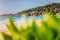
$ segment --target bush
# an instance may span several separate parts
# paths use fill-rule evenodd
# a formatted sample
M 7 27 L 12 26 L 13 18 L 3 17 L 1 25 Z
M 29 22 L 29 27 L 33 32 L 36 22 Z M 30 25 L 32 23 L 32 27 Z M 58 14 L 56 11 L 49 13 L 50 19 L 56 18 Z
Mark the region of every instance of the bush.
M 60 40 L 60 16 L 48 15 L 46 15 L 46 18 L 41 21 L 41 24 L 38 28 L 38 26 L 35 21 L 34 19 L 31 26 L 29 26 L 26 20 L 27 25 L 25 30 L 25 27 L 24 29 L 22 25 L 19 30 L 18 28 L 17 28 L 10 17 L 9 18 L 9 24 L 6 25 L 8 26 L 6 26 L 9 31 L 11 35 L 8 35 L 2 32 L 1 34 L 2 36 L 2 40 Z M 24 25 L 24 24 L 23 23 L 23 25 Z

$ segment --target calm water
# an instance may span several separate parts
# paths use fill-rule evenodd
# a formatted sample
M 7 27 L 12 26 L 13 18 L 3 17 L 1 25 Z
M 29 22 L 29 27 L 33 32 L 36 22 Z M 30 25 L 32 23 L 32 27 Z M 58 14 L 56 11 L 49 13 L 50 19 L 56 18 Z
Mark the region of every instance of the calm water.
M 43 16 L 27 16 L 26 18 L 29 20 L 34 19 L 34 18 L 37 19 L 43 19 Z M 0 23 L 6 23 L 8 18 L 7 16 L 0 16 Z M 13 21 L 18 21 L 24 18 L 25 17 L 17 16 L 12 16 Z

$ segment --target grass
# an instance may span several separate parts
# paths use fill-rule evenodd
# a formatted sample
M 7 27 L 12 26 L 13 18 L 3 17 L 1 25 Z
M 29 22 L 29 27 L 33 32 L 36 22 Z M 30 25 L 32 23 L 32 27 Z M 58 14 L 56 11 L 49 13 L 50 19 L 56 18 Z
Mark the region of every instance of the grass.
M 60 16 L 58 15 L 59 16 L 51 15 L 46 15 L 46 18 L 41 21 L 40 20 L 41 24 L 39 24 L 39 27 L 36 23 L 34 19 L 32 22 L 32 25 L 30 26 L 28 25 L 28 21 L 26 19 L 26 25 L 27 25 L 25 30 L 24 26 L 22 26 L 18 29 L 16 25 L 15 25 L 10 17 L 9 18 L 9 24 L 6 25 L 8 26 L 6 26 L 10 33 L 10 35 L 7 34 L 3 32 L 0 33 L 2 37 L 2 40 L 60 40 Z M 24 25 L 24 24 L 23 23 L 23 25 Z

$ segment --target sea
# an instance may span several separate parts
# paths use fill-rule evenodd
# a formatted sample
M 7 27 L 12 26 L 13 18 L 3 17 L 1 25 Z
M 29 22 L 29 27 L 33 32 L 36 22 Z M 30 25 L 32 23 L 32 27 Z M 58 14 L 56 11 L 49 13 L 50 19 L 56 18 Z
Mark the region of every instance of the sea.
M 45 18 L 42 16 L 26 16 L 25 18 L 28 20 L 36 19 L 37 20 Z M 15 22 L 23 19 L 25 17 L 21 16 L 11 16 L 12 20 Z M 7 23 L 8 19 L 8 17 L 6 16 L 0 16 L 0 24 L 3 23 Z

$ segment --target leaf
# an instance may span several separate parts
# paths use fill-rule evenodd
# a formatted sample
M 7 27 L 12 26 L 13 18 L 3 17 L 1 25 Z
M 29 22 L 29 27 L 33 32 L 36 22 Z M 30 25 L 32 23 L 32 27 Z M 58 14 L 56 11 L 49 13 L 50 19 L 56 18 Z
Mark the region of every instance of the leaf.
M 8 30 L 11 32 L 19 33 L 19 32 L 12 20 L 10 16 L 9 19 L 9 25 L 7 25 Z
M 3 37 L 4 40 L 12 40 L 12 37 L 4 33 L 2 33 Z

